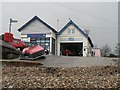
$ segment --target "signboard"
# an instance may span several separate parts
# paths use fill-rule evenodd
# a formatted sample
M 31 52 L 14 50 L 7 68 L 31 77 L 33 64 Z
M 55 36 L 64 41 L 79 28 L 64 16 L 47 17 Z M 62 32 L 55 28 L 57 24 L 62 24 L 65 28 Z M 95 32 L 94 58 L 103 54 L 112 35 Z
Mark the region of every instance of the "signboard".
M 38 38 L 33 38 L 33 37 L 29 39 L 32 41 L 36 41 L 37 39 Z
M 34 38 L 45 38 L 46 36 L 46 34 L 27 34 L 27 37 Z
M 74 41 L 74 38 L 69 38 L 69 41 Z
M 82 38 L 62 38 L 59 40 L 64 41 L 82 41 Z

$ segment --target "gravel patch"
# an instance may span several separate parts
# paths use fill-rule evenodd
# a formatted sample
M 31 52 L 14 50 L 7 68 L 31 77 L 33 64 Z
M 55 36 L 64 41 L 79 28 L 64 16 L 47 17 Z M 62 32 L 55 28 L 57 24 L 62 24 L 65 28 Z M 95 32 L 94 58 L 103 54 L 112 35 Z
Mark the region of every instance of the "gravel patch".
M 71 67 L 63 68 L 51 67 L 35 66 L 31 66 L 27 67 L 23 66 L 17 67 L 12 65 L 7 66 L 6 65 L 2 66 L 2 88 L 119 88 L 118 81 L 119 83 L 119 77 L 118 79 L 119 74 L 118 71 L 118 67 L 116 66 L 103 66 L 85 67 Z

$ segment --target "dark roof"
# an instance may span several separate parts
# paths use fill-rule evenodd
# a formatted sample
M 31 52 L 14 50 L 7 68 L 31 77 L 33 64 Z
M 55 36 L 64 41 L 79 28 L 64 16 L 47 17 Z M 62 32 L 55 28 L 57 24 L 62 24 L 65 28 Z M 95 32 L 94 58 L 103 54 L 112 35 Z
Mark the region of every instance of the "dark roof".
M 37 20 L 44 24 L 45 25 L 54 32 L 57 33 L 57 31 L 49 25 L 42 20 L 37 16 L 34 16 L 34 17 L 21 27 L 17 30 L 19 31 L 23 31 L 21 30 L 23 29 L 31 23 L 36 20 Z
M 66 28 L 67 28 L 71 25 L 73 25 L 85 36 L 88 40 L 92 47 L 94 46 L 89 36 L 85 33 L 84 34 L 84 30 L 83 32 L 71 19 L 58 33 L 59 36 Z
M 94 47 L 93 43 L 92 42 L 92 41 L 88 35 L 88 40 L 91 45 L 91 47 Z

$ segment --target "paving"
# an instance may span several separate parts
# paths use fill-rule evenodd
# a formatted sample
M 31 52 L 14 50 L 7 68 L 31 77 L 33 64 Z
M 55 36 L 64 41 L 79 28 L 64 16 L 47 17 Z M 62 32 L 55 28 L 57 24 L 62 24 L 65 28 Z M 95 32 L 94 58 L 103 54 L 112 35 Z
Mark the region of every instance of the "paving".
M 101 57 L 84 57 L 70 56 L 59 56 L 51 55 L 47 55 L 45 56 L 39 58 L 39 59 L 31 61 L 29 60 L 19 60 L 19 57 L 18 59 L 8 60 L 3 60 L 1 61 L 6 61 L 11 62 L 9 61 L 20 62 L 34 62 L 38 63 L 36 62 L 43 64 L 43 66 L 48 67 L 84 67 L 99 66 L 106 66 L 113 65 L 117 65 L 118 59 L 111 58 Z
M 84 67 L 99 66 L 106 66 L 109 65 L 107 66 L 111 65 L 115 65 L 118 61 L 118 59 L 109 58 L 101 57 L 83 57 L 69 56 L 45 56 L 45 58 L 42 58 L 35 61 L 39 61 L 44 65 L 42 66 L 51 67 Z

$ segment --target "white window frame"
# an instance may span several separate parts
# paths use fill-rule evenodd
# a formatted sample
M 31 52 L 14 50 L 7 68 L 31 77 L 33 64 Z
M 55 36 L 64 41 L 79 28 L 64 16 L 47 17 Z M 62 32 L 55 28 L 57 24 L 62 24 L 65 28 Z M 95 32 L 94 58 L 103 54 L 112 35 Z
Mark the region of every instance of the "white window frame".
M 69 29 L 68 30 L 68 34 L 75 34 L 75 29 L 71 29 L 73 28 Z

